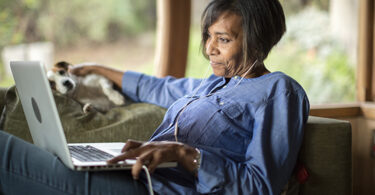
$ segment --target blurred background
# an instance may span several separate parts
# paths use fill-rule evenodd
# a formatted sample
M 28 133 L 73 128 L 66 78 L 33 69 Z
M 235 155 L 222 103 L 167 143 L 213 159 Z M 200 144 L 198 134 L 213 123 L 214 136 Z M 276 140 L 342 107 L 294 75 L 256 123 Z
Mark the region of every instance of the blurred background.
M 9 71 L 9 60 L 42 60 L 48 67 L 61 60 L 67 61 L 72 63 L 95 62 L 124 70 L 131 70 L 143 72 L 147 74 L 154 74 L 154 58 L 156 38 L 156 0 L 109 0 L 105 1 L 99 0 L 82 1 L 78 0 L 63 1 L 51 0 L 0 0 L 0 87 L 6 87 L 14 84 L 13 80 Z M 266 66 L 272 71 L 283 71 L 295 79 L 305 88 L 312 104 L 355 102 L 355 85 L 357 54 L 358 4 L 357 0 L 280 0 L 284 8 L 287 21 L 287 32 L 281 41 L 273 50 L 265 62 Z M 200 48 L 200 15 L 209 0 L 192 0 L 192 14 L 188 60 L 187 77 L 203 78 L 209 62 L 202 56 Z

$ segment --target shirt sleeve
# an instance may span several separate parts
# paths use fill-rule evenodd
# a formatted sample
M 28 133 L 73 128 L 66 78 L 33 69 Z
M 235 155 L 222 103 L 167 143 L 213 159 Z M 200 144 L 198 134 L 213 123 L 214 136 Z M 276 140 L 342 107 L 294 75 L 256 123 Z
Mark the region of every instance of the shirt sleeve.
M 201 81 L 200 79 L 185 78 L 177 79 L 173 77 L 169 76 L 162 78 L 158 78 L 153 76 L 149 76 L 144 74 L 130 71 L 124 73 L 122 80 L 122 92 L 133 100 L 137 102 L 144 102 L 158 105 L 162 107 L 168 108 L 173 102 L 185 95 L 192 93 L 194 89 L 196 89 Z
M 291 175 L 294 168 L 297 157 L 303 138 L 303 127 L 307 120 L 309 111 L 309 103 L 306 96 L 301 97 L 297 94 L 286 93 L 270 100 L 257 110 L 254 118 L 253 133 L 251 141 L 247 147 L 245 158 L 242 162 L 235 161 L 228 157 L 220 150 L 213 148 L 201 148 L 201 163 L 196 184 L 197 191 L 200 193 L 209 193 L 216 192 L 226 194 L 279 194 Z

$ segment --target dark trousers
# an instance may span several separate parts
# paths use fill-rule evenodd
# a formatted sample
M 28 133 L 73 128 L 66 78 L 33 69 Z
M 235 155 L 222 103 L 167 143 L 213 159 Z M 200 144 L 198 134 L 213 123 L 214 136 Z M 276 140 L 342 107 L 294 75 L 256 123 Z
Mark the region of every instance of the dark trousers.
M 148 190 L 142 182 L 133 180 L 129 171 L 109 171 L 89 172 L 73 171 L 66 167 L 57 157 L 42 149 L 4 132 L 0 130 L 0 194 L 49 194 L 53 195 L 68 194 L 78 194 L 82 195 L 87 194 L 148 194 Z

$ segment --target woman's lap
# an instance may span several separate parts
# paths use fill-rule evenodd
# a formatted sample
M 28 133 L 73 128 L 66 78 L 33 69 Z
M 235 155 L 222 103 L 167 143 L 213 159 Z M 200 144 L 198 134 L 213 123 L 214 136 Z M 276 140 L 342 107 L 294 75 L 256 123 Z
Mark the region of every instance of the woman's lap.
M 0 193 L 11 194 L 101 194 L 148 194 L 147 189 L 141 182 L 133 180 L 129 171 L 115 171 L 85 172 L 73 171 L 68 168 L 55 156 L 50 153 L 39 148 L 20 139 L 10 135 L 0 130 Z

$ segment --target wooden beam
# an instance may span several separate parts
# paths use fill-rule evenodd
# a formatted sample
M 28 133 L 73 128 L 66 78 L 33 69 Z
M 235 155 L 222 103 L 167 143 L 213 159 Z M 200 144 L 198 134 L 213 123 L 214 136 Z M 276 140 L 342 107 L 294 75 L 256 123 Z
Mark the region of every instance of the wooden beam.
M 371 119 L 374 120 L 375 118 L 375 103 L 371 102 L 366 102 L 361 104 L 361 115 L 367 119 Z
M 312 105 L 310 110 L 310 114 L 311 116 L 315 116 L 331 118 L 344 118 L 359 117 L 363 117 L 367 119 L 375 120 L 375 103 L 373 102 L 364 102 L 364 103 L 342 104 L 320 105 Z
M 373 96 L 375 91 L 372 86 L 373 78 L 373 63 L 373 44 L 374 29 L 373 31 L 374 25 L 374 4 L 373 0 L 360 0 L 359 3 L 359 38 L 358 55 L 357 78 L 357 100 L 362 102 L 367 101 L 373 101 L 375 96 Z
M 371 9 L 369 10 L 371 14 L 369 17 L 371 17 L 371 25 L 368 27 L 371 28 L 372 33 L 371 38 L 372 38 L 372 42 L 370 42 L 371 46 L 370 56 L 372 57 L 371 60 L 372 60 L 369 65 L 370 66 L 369 71 L 371 71 L 371 76 L 370 74 L 371 82 L 370 80 L 371 93 L 371 97 L 370 101 L 374 102 L 375 100 L 375 54 L 374 56 L 375 48 L 375 16 L 374 12 L 375 8 L 375 4 L 373 0 L 371 0 L 371 5 L 369 5 Z M 370 38 L 369 40 L 371 40 Z
M 177 77 L 184 77 L 186 68 L 187 60 L 189 37 L 190 24 L 191 0 L 157 0 L 157 15 L 158 19 L 157 28 L 157 41 L 155 61 L 156 65 L 156 76 L 163 77 L 169 75 Z
M 359 103 L 355 103 L 351 104 L 341 104 L 321 105 L 315 105 L 311 106 L 310 113 L 310 115 L 331 118 L 336 118 L 353 117 L 357 117 L 361 115 L 361 108 Z

